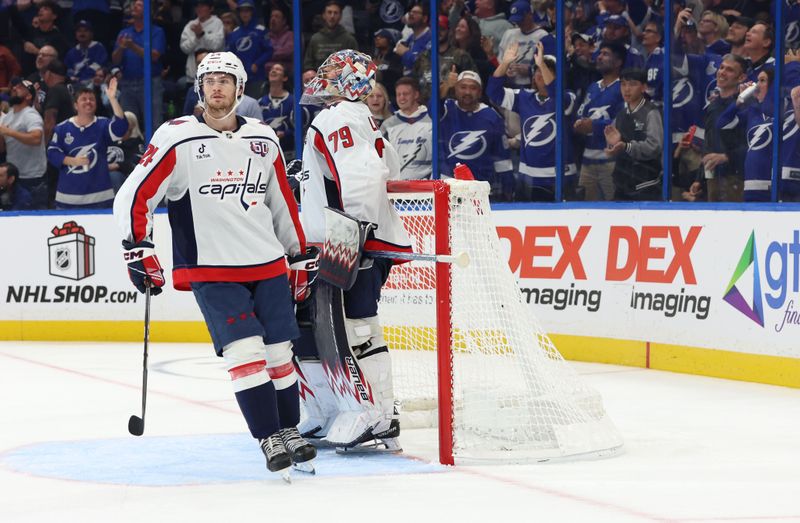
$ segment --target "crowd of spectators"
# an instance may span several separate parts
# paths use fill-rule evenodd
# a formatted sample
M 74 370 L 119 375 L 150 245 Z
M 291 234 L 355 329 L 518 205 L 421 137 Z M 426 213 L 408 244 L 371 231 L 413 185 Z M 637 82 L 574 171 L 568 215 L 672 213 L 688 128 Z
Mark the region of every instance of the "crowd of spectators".
M 779 199 L 800 200 L 800 132 L 800 0 L 673 0 L 673 13 L 666 13 L 661 0 L 563 0 L 566 49 L 556 50 L 555 0 L 441 0 L 435 13 L 429 12 L 430 2 L 410 0 L 303 0 L 302 50 L 294 50 L 291 3 L 286 0 L 153 0 L 151 44 L 153 124 L 199 111 L 193 84 L 197 64 L 209 51 L 235 51 L 248 71 L 247 96 L 236 112 L 261 119 L 276 131 L 289 158 L 294 157 L 294 125 L 310 123 L 315 109 L 307 108 L 295 119 L 292 79 L 295 52 L 300 51 L 304 83 L 331 52 L 350 47 L 371 54 L 377 66 L 377 86 L 366 102 L 376 122 L 400 154 L 404 178 L 429 178 L 435 153 L 442 176 L 449 176 L 457 163 L 467 164 L 478 179 L 490 182 L 494 201 L 552 201 L 555 196 L 555 148 L 563 147 L 563 198 L 570 200 L 660 200 L 662 192 L 664 147 L 672 157 L 671 199 L 687 201 L 770 201 L 774 107 L 781 107 L 782 136 Z M 109 191 L 118 187 L 136 163 L 145 143 L 138 124 L 144 118 L 144 0 L 20 0 L 0 3 L 0 89 L 4 113 L 0 121 L 0 203 L 3 209 L 35 208 L 107 205 Z M 89 165 L 103 164 L 87 174 L 104 178 L 86 185 L 87 194 L 103 192 L 102 200 L 64 198 L 63 178 Z M 672 34 L 671 128 L 663 134 L 664 34 Z M 775 1 L 784 1 L 785 56 L 775 57 Z M 771 88 L 777 58 L 784 61 L 782 100 L 776 106 Z M 102 140 L 93 143 L 57 132 L 66 121 L 83 137 L 90 126 Z M 555 78 L 558 59 L 564 59 L 564 102 L 556 106 Z M 439 144 L 433 144 L 429 108 L 439 94 Z M 432 86 L 431 52 L 439 52 L 439 86 Z M 556 114 L 563 120 L 562 143 L 556 143 Z M 431 19 L 438 25 L 438 42 L 431 42 Z M 64 158 L 86 158 L 65 166 Z

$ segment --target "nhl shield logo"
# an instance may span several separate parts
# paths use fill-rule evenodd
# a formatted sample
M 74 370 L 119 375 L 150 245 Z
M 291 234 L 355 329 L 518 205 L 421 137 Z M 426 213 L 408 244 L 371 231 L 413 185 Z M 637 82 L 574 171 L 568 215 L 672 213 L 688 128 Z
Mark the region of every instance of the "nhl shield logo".
M 64 248 L 60 248 L 55 250 L 55 263 L 57 267 L 61 270 L 65 271 L 69 269 L 71 264 L 70 249 Z

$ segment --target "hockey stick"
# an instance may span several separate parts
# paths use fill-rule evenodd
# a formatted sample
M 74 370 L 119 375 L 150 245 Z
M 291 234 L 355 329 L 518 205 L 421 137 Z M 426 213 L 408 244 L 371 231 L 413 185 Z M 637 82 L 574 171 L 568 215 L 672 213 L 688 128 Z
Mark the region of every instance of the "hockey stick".
M 141 418 L 133 414 L 129 420 L 128 427 L 129 433 L 135 436 L 141 436 L 144 431 L 144 425 L 146 405 L 148 367 L 147 363 L 148 359 L 149 326 L 150 322 L 150 288 L 146 286 L 145 293 L 145 307 L 144 330 L 143 368 L 142 401 L 142 413 Z
M 451 263 L 463 268 L 467 267 L 470 263 L 469 255 L 465 250 L 453 255 L 442 255 L 423 253 L 410 253 L 390 251 L 375 251 L 369 250 L 364 252 L 365 255 L 370 256 L 383 258 L 433 262 L 446 263 Z

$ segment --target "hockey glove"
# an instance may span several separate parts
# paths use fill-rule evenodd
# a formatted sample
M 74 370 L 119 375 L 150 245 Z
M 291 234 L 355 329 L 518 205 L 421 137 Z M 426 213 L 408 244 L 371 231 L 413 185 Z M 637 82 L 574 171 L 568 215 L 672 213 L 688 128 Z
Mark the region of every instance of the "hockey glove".
M 300 254 L 288 257 L 289 269 L 289 280 L 293 297 L 295 303 L 301 303 L 307 300 L 311 294 L 311 286 L 316 278 L 319 268 L 319 258 L 320 252 L 318 248 L 314 246 L 308 246 L 305 254 Z
M 129 276 L 134 285 L 141 293 L 145 293 L 147 287 L 151 287 L 151 295 L 155 296 L 161 293 L 165 282 L 163 270 L 157 257 L 154 251 L 154 246 L 151 242 L 143 241 L 135 244 L 123 239 L 123 247 L 126 249 L 124 253 L 124 258 L 128 265 L 128 270 Z

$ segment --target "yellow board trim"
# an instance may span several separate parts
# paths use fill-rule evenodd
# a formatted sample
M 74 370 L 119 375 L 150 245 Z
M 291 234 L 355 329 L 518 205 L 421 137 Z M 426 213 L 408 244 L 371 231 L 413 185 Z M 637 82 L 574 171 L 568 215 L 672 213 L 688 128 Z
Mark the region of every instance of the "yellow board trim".
M 567 360 L 613 364 L 783 386 L 800 388 L 800 359 L 684 346 L 605 338 L 557 334 L 553 334 L 549 337 Z M 143 333 L 142 321 L 92 322 L 60 321 L 7 321 L 0 321 L 0 341 L 108 341 L 126 342 L 141 341 Z M 209 334 L 204 322 L 173 322 L 153 321 L 151 325 L 151 342 L 188 342 L 211 343 Z M 389 339 L 396 334 L 396 330 L 387 327 L 385 335 Z

